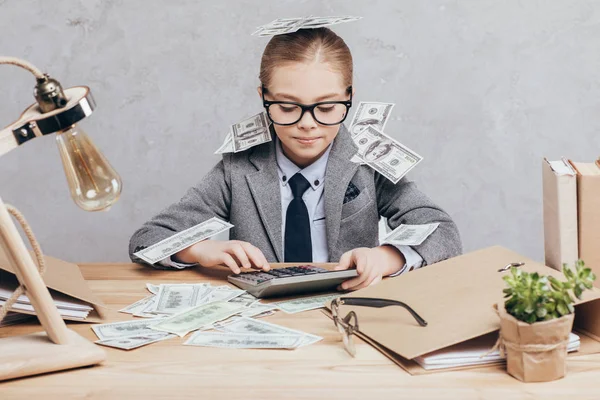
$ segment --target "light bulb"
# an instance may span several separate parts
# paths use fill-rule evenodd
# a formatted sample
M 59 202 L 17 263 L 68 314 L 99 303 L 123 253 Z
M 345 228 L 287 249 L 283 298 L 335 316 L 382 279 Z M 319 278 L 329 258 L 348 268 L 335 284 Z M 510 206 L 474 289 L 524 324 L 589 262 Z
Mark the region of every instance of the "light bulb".
M 85 132 L 76 125 L 73 125 L 68 129 L 56 133 L 56 139 L 70 191 L 72 198 L 79 207 L 87 211 L 97 211 L 109 208 L 119 197 L 122 187 L 121 178 L 98 149 L 91 141 Z

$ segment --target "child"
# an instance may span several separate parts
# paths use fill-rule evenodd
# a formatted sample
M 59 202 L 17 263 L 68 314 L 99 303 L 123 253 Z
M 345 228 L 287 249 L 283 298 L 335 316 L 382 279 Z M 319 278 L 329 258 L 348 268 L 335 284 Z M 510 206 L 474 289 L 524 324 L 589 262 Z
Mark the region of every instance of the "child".
M 414 183 L 405 178 L 394 184 L 367 165 L 350 162 L 357 148 L 343 123 L 348 113 L 354 91 L 352 84 L 352 56 L 344 41 L 328 28 L 316 28 L 272 37 L 262 56 L 259 93 L 270 119 L 273 140 L 241 152 L 225 154 L 220 162 L 178 202 L 171 205 L 147 222 L 132 235 L 129 250 L 133 261 L 142 262 L 133 253 L 215 216 L 233 223 L 229 241 L 206 240 L 195 244 L 158 263 L 155 267 L 172 269 L 198 265 L 205 267 L 225 265 L 238 274 L 241 267 L 268 270 L 271 262 L 338 262 L 336 269 L 357 268 L 358 276 L 343 283 L 342 290 L 354 290 L 376 283 L 386 276 L 394 275 L 461 254 L 461 244 L 458 231 L 451 218 L 417 189 Z M 420 246 L 378 246 L 378 222 L 382 215 L 392 229 L 402 224 L 423 224 L 439 222 L 439 226 Z

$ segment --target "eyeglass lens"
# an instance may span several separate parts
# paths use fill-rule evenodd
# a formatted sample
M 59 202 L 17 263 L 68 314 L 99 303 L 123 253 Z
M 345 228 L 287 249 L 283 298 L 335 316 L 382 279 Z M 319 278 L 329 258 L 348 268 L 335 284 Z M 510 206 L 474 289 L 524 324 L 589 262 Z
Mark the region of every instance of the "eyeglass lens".
M 346 116 L 347 108 L 344 104 L 338 103 L 332 104 L 324 104 L 314 107 L 313 112 L 315 120 L 319 123 L 324 124 L 336 124 L 342 122 Z M 271 119 L 278 124 L 292 124 L 298 122 L 302 117 L 302 107 L 291 104 L 271 104 L 268 109 Z

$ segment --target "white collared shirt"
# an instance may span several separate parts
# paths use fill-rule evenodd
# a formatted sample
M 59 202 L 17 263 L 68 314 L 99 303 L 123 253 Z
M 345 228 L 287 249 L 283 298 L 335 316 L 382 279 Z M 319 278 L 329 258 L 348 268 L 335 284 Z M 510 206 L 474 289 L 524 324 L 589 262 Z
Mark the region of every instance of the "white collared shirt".
M 329 258 L 326 233 L 326 219 L 324 201 L 324 188 L 326 168 L 332 143 L 321 157 L 311 164 L 303 169 L 299 167 L 286 157 L 282 149 L 280 140 L 275 136 L 276 146 L 276 158 L 278 169 L 282 216 L 281 220 L 282 248 L 285 252 L 285 228 L 287 209 L 293 198 L 292 191 L 288 184 L 289 179 L 296 173 L 301 173 L 311 185 L 305 192 L 302 197 L 308 209 L 310 224 L 313 262 L 328 262 Z M 409 246 L 394 246 L 404 255 L 406 263 L 399 271 L 389 276 L 395 276 L 413 269 L 421 267 L 423 263 L 422 257 L 413 249 Z M 180 269 L 196 265 L 192 264 L 176 263 L 169 257 L 160 261 L 161 265 Z

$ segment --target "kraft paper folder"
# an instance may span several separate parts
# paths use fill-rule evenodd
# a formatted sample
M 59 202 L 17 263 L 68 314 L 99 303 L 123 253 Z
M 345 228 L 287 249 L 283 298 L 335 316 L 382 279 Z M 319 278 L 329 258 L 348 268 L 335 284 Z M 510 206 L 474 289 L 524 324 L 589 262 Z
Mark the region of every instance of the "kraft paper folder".
M 497 331 L 499 327 L 499 318 L 492 305 L 504 302 L 502 290 L 507 286 L 501 276 L 510 272 L 497 272 L 508 263 L 524 262 L 523 270 L 530 272 L 536 271 L 544 275 L 552 275 L 563 281 L 562 273 L 500 246 L 494 246 L 433 264 L 392 279 L 387 279 L 376 285 L 345 295 L 349 297 L 373 297 L 397 300 L 408 304 L 428 322 L 427 327 L 421 327 L 403 307 L 370 308 L 344 305 L 340 307 L 340 315 L 345 315 L 347 311 L 354 310 L 358 318 L 359 331 L 357 335 L 380 351 L 394 362 L 412 374 L 421 374 L 447 371 L 452 369 L 426 370 L 412 360 L 417 357 Z M 584 298 L 575 307 L 575 327 L 581 338 L 581 348 L 575 355 L 600 352 L 600 288 L 584 292 Z M 478 366 L 467 366 L 453 369 L 474 368 Z
M 105 306 L 101 300 L 91 291 L 81 274 L 79 267 L 75 264 L 48 256 L 44 256 L 46 267 L 45 273 L 42 277 L 47 287 L 61 293 L 83 301 L 87 303 L 94 308 L 88 315 L 84 320 L 62 316 L 64 320 L 94 323 L 103 322 L 105 317 Z M 14 270 L 3 251 L 0 251 L 0 270 L 6 271 L 14 275 Z M 36 315 L 34 311 L 14 310 L 16 312 L 33 315 Z
M 578 225 L 577 202 L 577 173 L 566 159 L 551 161 L 544 159 L 542 163 L 543 187 L 543 212 L 544 234 L 545 264 L 560 271 L 564 262 L 571 266 L 578 258 Z

